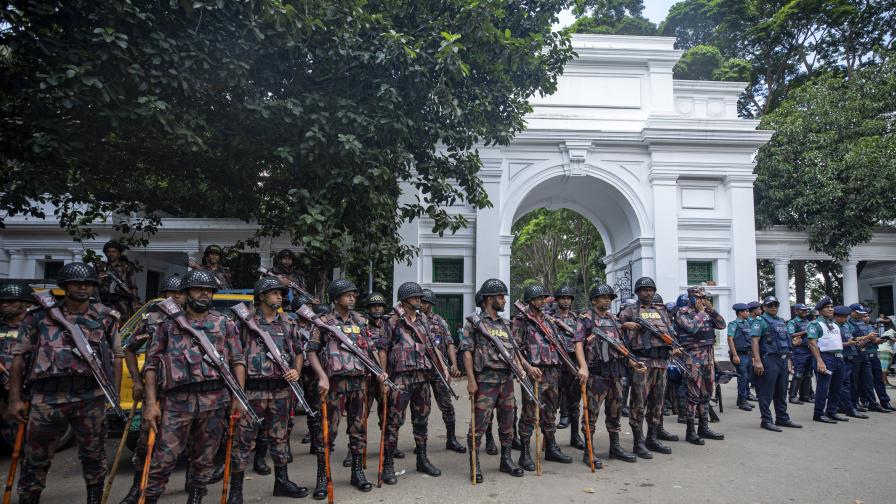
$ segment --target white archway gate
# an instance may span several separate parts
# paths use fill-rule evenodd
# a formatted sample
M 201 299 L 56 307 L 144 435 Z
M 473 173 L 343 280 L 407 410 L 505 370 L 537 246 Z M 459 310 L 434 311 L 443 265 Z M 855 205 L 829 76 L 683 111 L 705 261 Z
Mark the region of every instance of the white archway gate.
M 497 277 L 509 283 L 513 222 L 535 208 L 570 208 L 592 221 L 606 243 L 608 280 L 613 284 L 623 275 L 655 277 L 662 297 L 672 299 L 697 277 L 712 284 L 709 289 L 726 313 L 732 303 L 755 298 L 757 289 L 753 191 L 753 159 L 756 149 L 768 140 L 772 132 L 755 130 L 759 123 L 737 118 L 736 103 L 744 83 L 672 81 L 672 67 L 680 56 L 672 38 L 589 35 L 575 35 L 572 43 L 579 57 L 567 65 L 554 96 L 532 98 L 533 111 L 527 118 L 528 128 L 508 146 L 478 149 L 485 166 L 480 175 L 494 207 L 475 211 L 462 205 L 450 210 L 464 214 L 473 225 L 453 237 L 432 235 L 430 223 L 423 219 L 403 226 L 402 235 L 406 242 L 420 247 L 421 254 L 412 265 L 396 264 L 394 285 L 414 280 L 444 296 L 462 296 L 464 313 L 472 312 L 474 291 L 486 278 Z M 443 263 L 463 267 L 454 277 L 442 274 Z

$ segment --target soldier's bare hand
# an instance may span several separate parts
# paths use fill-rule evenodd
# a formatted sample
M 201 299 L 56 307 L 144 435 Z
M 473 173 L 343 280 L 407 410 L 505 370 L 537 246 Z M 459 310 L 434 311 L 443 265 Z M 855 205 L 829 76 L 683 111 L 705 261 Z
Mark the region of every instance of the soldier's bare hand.
M 642 362 L 639 366 L 635 367 L 635 372 L 641 374 L 645 374 L 647 371 L 647 367 Z
M 793 338 L 792 339 L 792 344 L 795 346 L 797 346 L 801 344 L 802 338 L 801 336 L 797 336 Z
M 679 348 L 674 348 L 671 352 L 672 357 L 676 358 L 681 356 L 682 354 L 682 350 Z
M 622 327 L 627 330 L 636 330 L 640 329 L 640 325 L 635 322 L 626 322 L 622 324 Z
M 241 412 L 243 409 L 242 405 L 237 400 L 233 400 L 231 403 L 230 410 L 230 415 L 232 416 L 237 413 Z
M 476 382 L 473 380 L 468 380 L 467 390 L 469 394 L 471 397 L 475 397 L 476 394 L 478 390 L 478 386 Z
M 144 419 L 151 430 L 158 432 L 158 425 L 160 421 L 161 417 L 161 412 L 157 404 L 152 404 L 144 406 L 142 414 Z
M 294 369 L 291 369 L 291 370 L 284 374 L 283 377 L 286 381 L 293 382 L 297 382 L 300 376 L 300 375 L 298 371 Z
M 132 395 L 134 401 L 139 401 L 143 400 L 144 396 L 144 387 L 142 383 L 141 384 L 139 380 L 135 380 L 132 385 Z
M 531 377 L 537 381 L 541 381 L 543 377 L 543 373 L 542 372 L 539 368 L 533 366 L 529 368 L 529 373 L 530 377 Z
M 585 382 L 588 380 L 589 376 L 589 372 L 587 368 L 583 367 L 580 367 L 577 374 L 579 382 Z
M 461 377 L 462 373 L 460 371 L 457 366 L 452 365 L 451 367 L 450 365 L 450 374 L 452 378 L 457 378 Z
M 319 378 L 318 383 L 318 388 L 321 395 L 322 396 L 326 395 L 328 393 L 330 386 L 328 379 L 326 377 L 322 378 Z
M 760 376 L 764 374 L 764 367 L 760 361 L 756 360 L 755 360 L 753 364 L 754 373 Z
M 27 422 L 27 407 L 23 401 L 17 401 L 10 404 L 9 409 L 9 415 L 14 419 L 19 422 L 23 423 Z

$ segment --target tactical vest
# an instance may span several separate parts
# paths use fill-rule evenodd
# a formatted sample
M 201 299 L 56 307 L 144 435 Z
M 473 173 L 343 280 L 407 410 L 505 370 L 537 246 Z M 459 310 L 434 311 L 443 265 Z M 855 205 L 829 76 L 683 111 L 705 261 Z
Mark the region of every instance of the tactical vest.
M 793 323 L 793 333 L 806 332 L 810 322 L 810 321 L 800 318 L 796 318 L 791 320 Z M 805 334 L 801 339 L 800 344 L 796 347 L 804 347 L 808 348 L 808 338 Z
M 589 322 L 581 322 L 590 324 L 588 335 L 584 343 L 585 356 L 589 371 L 600 376 L 619 378 L 625 375 L 625 358 L 612 349 L 609 344 L 595 334 L 593 328 L 597 328 L 622 345 L 626 344 L 611 314 L 598 318 L 595 310 L 592 309 L 583 314 Z
M 4 322 L 0 322 L 0 361 L 7 370 L 11 369 L 12 362 L 13 358 L 12 353 L 12 349 L 17 341 L 20 325 L 12 325 Z
M 843 348 L 843 342 L 839 327 L 832 321 L 827 320 L 823 319 L 818 321 L 818 325 L 822 333 L 817 342 L 818 347 L 820 352 L 840 352 Z
M 862 320 L 857 321 L 850 318 L 849 321 L 858 329 L 862 336 L 866 335 L 873 332 L 873 327 Z M 873 344 L 868 343 L 862 348 L 865 352 L 876 355 L 878 351 L 878 344 Z
M 567 353 L 571 354 L 575 353 L 574 334 L 569 334 L 558 326 L 557 329 L 557 335 L 559 340 Z M 561 322 L 562 322 L 569 326 L 573 331 L 577 330 L 578 319 L 572 311 L 570 311 L 568 317 L 562 317 L 555 313 L 554 318 Z
M 482 334 L 479 325 L 479 315 L 468 318 L 475 330 L 474 333 L 475 351 L 473 352 L 475 372 L 479 373 L 485 369 L 504 370 L 510 369 L 500 357 L 498 351 L 494 346 L 491 338 Z M 483 323 L 487 328 L 492 336 L 500 342 L 510 357 L 515 356 L 515 347 L 511 340 L 510 322 L 503 318 L 496 321 L 488 318 L 482 318 Z
M 32 350 L 32 365 L 28 377 L 28 381 L 61 376 L 75 375 L 92 376 L 92 372 L 86 361 L 75 354 L 75 345 L 71 335 L 48 314 L 46 310 L 42 310 L 36 316 L 35 321 L 37 328 L 37 343 Z M 74 316 L 65 312 L 61 306 L 59 308 L 69 321 L 80 327 L 91 346 L 95 349 L 108 376 L 111 377 L 112 364 L 111 341 L 112 335 L 106 333 L 106 319 L 113 316 L 112 310 L 101 304 L 92 304 L 85 313 Z
M 647 307 L 643 307 L 639 305 L 631 309 L 636 318 L 641 317 L 648 323 L 657 328 L 660 332 L 671 333 L 670 329 L 671 325 L 665 315 L 652 306 Z M 671 350 L 671 346 L 666 344 L 646 330 L 640 328 L 630 340 L 632 350 L 647 351 L 656 349 L 667 351 Z
M 283 373 L 279 366 L 269 356 L 269 350 L 262 337 L 244 327 L 243 332 L 244 354 L 247 360 L 247 374 L 250 379 L 282 379 Z M 296 354 L 293 342 L 296 336 L 294 323 L 287 319 L 275 320 L 270 324 L 262 322 L 259 318 L 255 318 L 258 326 L 269 334 L 279 349 L 284 360 L 290 367 L 294 363 Z
M 194 345 L 192 336 L 179 327 L 176 321 L 168 319 L 163 325 L 162 329 L 167 336 L 167 344 L 159 358 L 159 367 L 160 386 L 163 391 L 169 391 L 188 384 L 222 379 L 216 368 L 203 358 L 203 354 L 198 344 Z M 200 321 L 189 321 L 191 326 L 204 332 L 210 342 L 216 349 L 219 354 L 227 360 L 226 343 L 226 325 L 229 320 L 218 312 L 210 313 Z
M 561 362 L 558 352 L 562 350 L 557 348 L 547 339 L 540 327 L 523 315 L 518 315 L 516 323 L 522 325 L 523 331 L 521 348 L 529 363 L 534 366 L 559 366 Z M 547 330 L 555 330 L 556 328 L 547 320 L 543 319 L 542 321 Z
M 765 320 L 768 326 L 760 338 L 760 350 L 762 354 L 773 353 L 778 353 L 780 354 L 789 353 L 791 349 L 791 339 L 785 323 L 780 317 L 772 317 L 767 314 L 763 314 L 759 317 Z
M 333 334 L 326 333 L 326 344 L 321 347 L 319 359 L 324 365 L 329 376 L 362 376 L 366 373 L 366 369 L 361 360 L 352 353 L 343 349 L 337 338 Z M 343 333 L 359 348 L 364 351 L 370 352 L 373 347 L 372 342 L 367 334 L 366 325 L 357 320 L 355 313 L 351 311 L 350 315 L 351 323 L 342 323 L 333 315 L 331 322 L 342 329 Z
M 447 352 L 448 343 L 451 338 L 451 336 L 446 323 L 442 317 L 435 313 L 431 313 L 424 325 L 428 328 L 430 337 L 433 344 L 444 354 Z
M 406 372 L 432 369 L 432 364 L 426 355 L 426 349 L 406 320 L 394 315 L 390 320 L 388 326 L 392 329 L 388 336 L 393 340 L 388 356 L 389 367 L 392 372 Z M 418 317 L 417 324 L 424 325 L 422 319 Z M 426 331 L 425 327 L 419 329 Z M 427 334 L 430 338 L 432 334 Z
M 686 347 L 713 346 L 715 342 L 715 331 L 714 322 L 709 313 L 703 312 L 703 319 L 696 332 L 683 331 L 679 326 L 678 339 L 681 345 Z M 694 308 L 689 308 L 684 311 L 679 311 L 676 316 L 679 317 L 690 317 L 695 320 L 701 315 Z
M 734 334 L 732 338 L 734 342 L 735 348 L 738 351 L 750 351 L 752 347 L 751 326 L 750 322 L 745 319 L 743 320 L 736 320 L 731 322 L 734 326 Z

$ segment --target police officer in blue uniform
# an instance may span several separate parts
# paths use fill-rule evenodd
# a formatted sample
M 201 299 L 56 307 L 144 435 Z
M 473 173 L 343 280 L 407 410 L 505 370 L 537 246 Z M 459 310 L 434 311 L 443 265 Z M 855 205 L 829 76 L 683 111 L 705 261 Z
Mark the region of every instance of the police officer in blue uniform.
M 846 417 L 839 415 L 840 397 L 842 386 L 844 364 L 842 355 L 843 345 L 840 326 L 846 319 L 849 309 L 842 306 L 834 307 L 831 299 L 825 295 L 816 306 L 819 316 L 807 326 L 807 337 L 809 341 L 809 348 L 816 362 L 816 377 L 817 383 L 814 407 L 813 421 L 831 424 L 835 424 L 839 421 L 849 421 Z
M 855 303 L 849 307 L 855 312 L 861 314 L 863 322 L 868 329 L 869 342 L 865 347 L 869 362 L 869 366 L 872 377 L 873 388 L 877 395 L 881 408 L 885 410 L 896 411 L 891 404 L 891 401 L 886 391 L 886 386 L 883 377 L 882 367 L 879 358 L 879 345 L 881 336 L 871 324 L 870 319 L 870 309 L 866 306 L 860 303 Z
M 859 341 L 859 352 L 854 361 L 852 374 L 853 396 L 854 401 L 862 401 L 866 403 L 868 410 L 883 413 L 889 413 L 893 410 L 878 403 L 874 386 L 873 375 L 871 368 L 871 355 L 877 356 L 876 334 L 871 326 L 864 321 L 863 316 L 868 313 L 860 303 L 850 305 L 851 312 L 848 322 L 852 335 Z M 875 359 L 879 369 L 879 361 Z M 856 402 L 857 409 L 861 410 Z
M 732 364 L 736 367 L 738 375 L 737 380 L 737 406 L 743 411 L 752 411 L 753 407 L 747 400 L 749 393 L 749 387 L 752 376 L 752 350 L 751 323 L 748 319 L 749 313 L 749 306 L 744 303 L 737 303 L 731 307 L 737 318 L 728 324 L 727 331 L 728 345 Z
M 835 319 L 840 327 L 841 336 L 843 343 L 843 359 L 844 363 L 842 388 L 840 397 L 839 412 L 847 417 L 865 419 L 869 418 L 869 416 L 857 410 L 854 403 L 859 399 L 853 397 L 852 372 L 854 361 L 860 351 L 859 346 L 859 341 L 852 335 L 852 327 L 848 321 L 851 311 L 849 307 L 841 307 L 839 306 L 835 308 Z
M 760 426 L 770 431 L 781 432 L 781 427 L 801 428 L 802 426 L 793 422 L 787 413 L 787 395 L 788 361 L 791 351 L 791 340 L 784 320 L 777 316 L 780 303 L 774 296 L 768 296 L 763 301 L 764 313 L 754 320 L 751 328 L 753 368 L 758 381 L 760 411 L 762 420 Z M 774 401 L 775 417 L 774 423 L 769 405 Z
M 810 380 L 814 367 L 815 360 L 809 348 L 809 343 L 807 335 L 807 329 L 810 322 L 807 317 L 809 308 L 801 302 L 793 306 L 796 316 L 786 323 L 793 347 L 793 351 L 791 359 L 793 364 L 793 376 L 790 383 L 788 400 L 792 404 L 804 404 L 799 396 L 803 380 Z

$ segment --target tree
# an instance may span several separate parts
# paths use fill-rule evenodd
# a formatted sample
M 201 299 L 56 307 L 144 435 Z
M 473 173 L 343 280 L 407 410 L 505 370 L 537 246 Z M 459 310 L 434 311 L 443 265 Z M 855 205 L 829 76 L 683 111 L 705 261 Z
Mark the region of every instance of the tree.
M 712 0 L 685 0 L 672 5 L 665 20 L 658 26 L 658 33 L 663 36 L 670 36 L 676 38 L 675 48 L 687 50 L 702 45 L 710 45 L 715 38 L 715 30 L 718 23 L 714 16 L 713 4 Z
M 756 203 L 757 222 L 761 227 L 778 224 L 807 231 L 810 248 L 838 259 L 845 259 L 853 246 L 869 241 L 876 226 L 892 226 L 896 219 L 896 199 L 888 187 L 876 182 L 896 180 L 896 62 L 891 59 L 883 64 L 856 70 L 854 79 L 844 79 L 836 73 L 821 75 L 793 92 L 777 109 L 765 118 L 762 127 L 775 130 L 773 139 L 760 150 L 757 160 Z
M 551 30 L 565 0 L 502 4 L 433 0 L 408 4 L 357 0 L 313 1 L 128 0 L 88 1 L 29 0 L 7 2 L 0 16 L 0 95 L 3 183 L 0 193 L 0 225 L 8 215 L 44 216 L 45 204 L 52 203 L 62 226 L 77 239 L 93 236 L 91 224 L 107 219 L 131 244 L 144 245 L 164 215 L 234 217 L 258 222 L 261 231 L 252 239 L 285 234 L 301 249 L 304 267 L 325 274 L 335 266 L 408 259 L 415 251 L 401 244 L 396 230 L 404 220 L 431 217 L 439 234 L 467 225 L 462 216 L 448 213 L 445 207 L 462 202 L 479 208 L 489 204 L 477 174 L 481 164 L 474 145 L 505 144 L 523 128 L 530 95 L 554 91 L 557 76 L 572 54 L 568 38 Z M 410 203 L 398 204 L 401 183 L 409 183 L 417 193 Z
M 656 25 L 643 16 L 643 0 L 576 0 L 573 12 L 577 19 L 566 31 L 570 33 L 585 33 L 631 35 L 655 35 L 657 31 Z

